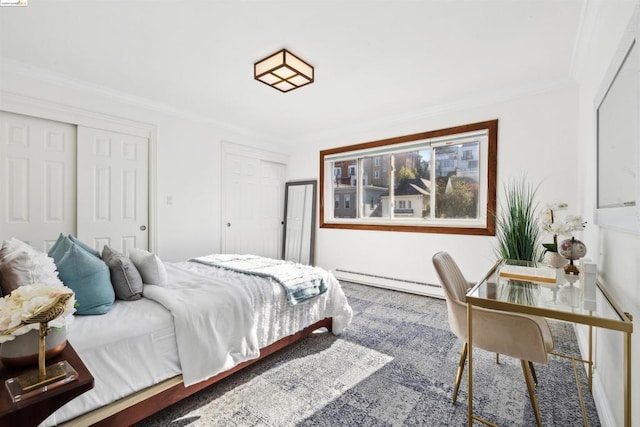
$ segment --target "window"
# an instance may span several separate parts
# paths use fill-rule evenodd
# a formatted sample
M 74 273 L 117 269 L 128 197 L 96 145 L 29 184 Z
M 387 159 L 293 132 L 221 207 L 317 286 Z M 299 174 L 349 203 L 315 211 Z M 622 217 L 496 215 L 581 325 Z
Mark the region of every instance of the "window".
M 356 174 L 356 166 L 354 165 L 352 165 L 348 167 L 348 173 L 350 177 L 355 176 Z
M 325 202 L 320 214 L 320 226 L 324 228 L 339 228 L 396 231 L 406 231 L 482 235 L 494 235 L 495 221 L 491 212 L 495 212 L 496 198 L 497 120 L 483 122 L 321 151 L 321 183 L 320 194 Z M 331 178 L 331 171 L 344 169 L 350 174 L 358 172 L 364 179 L 347 181 Z M 344 194 L 344 208 L 336 202 L 332 210 L 330 200 L 337 194 Z
M 336 194 L 335 199 L 334 209 L 339 209 L 339 203 L 340 199 L 338 195 L 337 196 Z
M 341 176 L 341 171 L 342 171 L 341 167 L 335 167 L 334 170 L 334 175 L 336 178 L 340 178 Z

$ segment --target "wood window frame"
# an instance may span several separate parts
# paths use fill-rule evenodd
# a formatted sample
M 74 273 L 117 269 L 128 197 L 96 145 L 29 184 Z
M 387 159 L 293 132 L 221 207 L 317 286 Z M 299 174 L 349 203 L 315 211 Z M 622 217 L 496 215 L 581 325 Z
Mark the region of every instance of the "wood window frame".
M 320 215 L 320 228 L 410 232 L 495 236 L 495 228 L 496 197 L 497 181 L 497 159 L 498 119 L 435 130 L 385 139 L 329 149 L 320 151 L 320 201 L 319 205 Z M 486 223 L 484 227 L 469 227 L 459 226 L 390 224 L 331 222 L 325 221 L 325 157 L 333 155 L 401 144 L 416 141 L 483 130 L 487 130 L 487 174 L 486 205 L 483 210 L 486 214 Z

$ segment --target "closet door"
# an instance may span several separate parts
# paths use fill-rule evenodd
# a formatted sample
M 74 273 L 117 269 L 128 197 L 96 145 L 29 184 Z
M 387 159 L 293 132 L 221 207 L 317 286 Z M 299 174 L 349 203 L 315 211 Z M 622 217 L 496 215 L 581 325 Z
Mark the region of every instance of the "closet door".
M 14 237 L 29 243 L 38 250 L 47 252 L 60 233 L 75 233 L 76 227 L 76 127 L 68 124 L 0 111 L 0 240 Z
M 255 156 L 239 154 L 234 152 L 226 152 L 223 156 L 222 251 L 224 253 L 253 254 L 280 259 L 283 228 L 282 224 L 284 201 L 285 164 L 259 158 Z
M 148 191 L 148 163 L 149 139 L 93 128 L 78 126 L 78 200 L 77 204 L 78 220 L 78 237 L 101 251 L 106 244 L 119 251 L 126 253 L 133 247 L 148 249 L 148 224 L 149 220 Z

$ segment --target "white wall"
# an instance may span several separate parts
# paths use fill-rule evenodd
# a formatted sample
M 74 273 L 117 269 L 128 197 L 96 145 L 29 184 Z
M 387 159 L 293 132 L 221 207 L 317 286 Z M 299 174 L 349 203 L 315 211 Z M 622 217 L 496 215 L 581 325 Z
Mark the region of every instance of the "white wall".
M 122 96 L 31 70 L 0 66 L 0 90 L 51 101 L 87 110 L 148 123 L 157 127 L 157 249 L 163 260 L 172 261 L 218 251 L 220 247 L 220 142 L 224 140 L 291 154 L 287 180 L 319 178 L 319 150 L 498 118 L 498 185 L 525 172 L 532 183 L 542 182 L 538 196 L 541 203 L 563 201 L 569 203 L 571 211 L 581 211 L 589 222 L 584 234 L 590 256 L 598 263 L 599 272 L 613 287 L 612 292 L 627 310 L 640 320 L 640 241 L 638 237 L 601 229 L 593 224 L 593 149 L 594 145 L 593 98 L 629 18 L 634 1 L 601 2 L 579 86 L 569 86 L 545 92 L 434 114 L 417 114 L 388 123 L 366 124 L 359 128 L 310 136 L 285 149 L 282 145 L 215 124 L 215 117 L 208 121 L 172 113 L 167 109 L 143 106 Z M 329 269 L 341 268 L 410 280 L 438 283 L 430 258 L 438 250 L 447 250 L 456 258 L 470 280 L 479 279 L 495 259 L 493 237 L 435 234 L 317 229 L 316 264 Z M 621 364 L 618 335 L 598 332 L 596 339 L 596 400 L 606 425 L 622 425 Z M 634 366 L 633 391 L 636 401 L 640 396 L 640 367 Z M 640 347 L 636 337 L 632 350 L 637 363 Z M 638 426 L 640 412 L 635 404 L 633 418 Z M 166 204 L 168 195 L 173 197 L 173 205 Z
M 636 319 L 640 319 L 640 238 L 636 235 L 622 233 L 598 227 L 593 221 L 594 197 L 596 193 L 595 184 L 595 123 L 594 106 L 596 94 L 624 31 L 633 13 L 636 1 L 598 2 L 596 18 L 580 80 L 578 134 L 580 142 L 580 173 L 582 177 L 581 202 L 585 217 L 589 222 L 584 237 L 589 249 L 589 255 L 597 264 L 599 273 L 610 287 L 611 292 L 623 310 L 631 313 Z M 599 412 L 604 425 L 616 426 L 623 425 L 622 353 L 622 333 L 597 330 L 595 342 L 596 367 L 594 381 L 594 393 Z M 640 407 L 637 403 L 640 398 L 640 367 L 637 362 L 640 349 L 636 326 L 636 332 L 632 340 L 632 415 L 633 425 L 640 425 Z
M 577 125 L 577 87 L 573 86 L 542 93 L 533 94 L 508 101 L 499 102 L 435 116 L 417 117 L 404 122 L 385 126 L 374 126 L 341 134 L 326 135 L 299 142 L 290 162 L 288 179 L 319 177 L 319 150 L 330 148 L 499 118 L 498 143 L 498 185 L 500 193 L 505 181 L 526 174 L 531 183 L 540 183 L 539 200 L 541 204 L 562 200 L 577 210 L 577 175 L 573 166 L 578 146 L 576 131 Z M 479 279 L 497 259 L 494 253 L 495 237 L 325 229 L 318 229 L 316 261 L 320 266 L 333 270 L 339 268 L 414 281 L 438 283 L 431 261 L 432 255 L 441 250 L 449 251 L 459 263 L 470 281 Z
M 263 148 L 279 152 L 286 152 L 281 146 L 241 132 L 224 128 L 201 118 L 191 118 L 187 115 L 170 111 L 168 107 L 144 106 L 140 100 L 130 99 L 125 95 L 107 91 L 68 80 L 62 77 L 43 73 L 39 70 L 23 69 L 10 65 L 0 66 L 0 90 L 36 99 L 60 103 L 62 111 L 70 107 L 146 123 L 155 126 L 157 134 L 157 205 L 150 208 L 157 212 L 157 252 L 162 259 L 168 261 L 184 260 L 191 257 L 220 251 L 221 224 L 220 195 L 220 172 L 221 140 Z M 167 205 L 167 197 L 173 198 L 172 205 Z

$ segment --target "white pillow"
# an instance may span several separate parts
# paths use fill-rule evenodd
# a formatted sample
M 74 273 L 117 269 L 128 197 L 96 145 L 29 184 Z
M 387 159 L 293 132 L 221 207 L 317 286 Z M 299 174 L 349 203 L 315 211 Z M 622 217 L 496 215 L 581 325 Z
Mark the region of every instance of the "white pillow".
M 46 254 L 38 251 L 26 243 L 14 238 L 4 241 L 0 253 L 0 273 L 2 293 L 7 294 L 19 286 L 30 284 L 39 283 L 55 286 L 62 286 L 62 283 L 58 277 L 57 269 L 53 259 Z
M 129 257 L 142 277 L 144 284 L 148 284 L 164 286 L 168 283 L 168 279 L 166 269 L 164 265 L 158 256 L 143 249 L 134 248 L 130 250 Z

